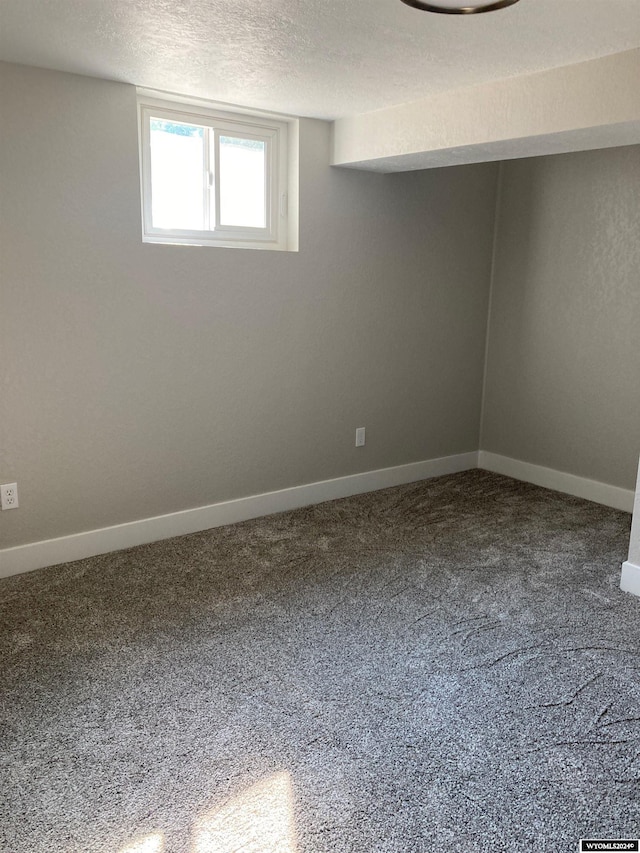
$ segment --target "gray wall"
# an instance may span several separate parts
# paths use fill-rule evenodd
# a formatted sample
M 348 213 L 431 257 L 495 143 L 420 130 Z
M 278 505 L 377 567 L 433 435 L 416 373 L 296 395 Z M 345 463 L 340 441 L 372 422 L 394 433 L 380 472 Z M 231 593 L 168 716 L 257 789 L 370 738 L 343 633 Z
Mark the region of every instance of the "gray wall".
M 630 489 L 634 488 L 640 447 L 640 146 L 503 163 L 491 308 L 481 449 Z
M 497 167 L 490 165 L 385 176 L 329 168 L 329 124 L 306 120 L 301 123 L 300 250 L 299 254 L 141 244 L 135 90 L 130 86 L 3 64 L 0 68 L 1 281 L 0 296 L 0 482 L 19 482 L 21 508 L 0 514 L 0 544 L 5 547 L 342 475 L 477 449 Z M 367 447 L 354 448 L 354 429 L 367 426 Z

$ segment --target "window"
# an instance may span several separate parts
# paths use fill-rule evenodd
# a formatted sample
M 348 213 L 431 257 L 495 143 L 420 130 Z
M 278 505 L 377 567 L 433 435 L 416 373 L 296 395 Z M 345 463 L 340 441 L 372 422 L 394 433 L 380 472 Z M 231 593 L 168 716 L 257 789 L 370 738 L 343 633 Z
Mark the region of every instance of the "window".
M 227 246 L 270 249 L 295 249 L 295 241 L 290 233 L 287 152 L 288 122 L 264 117 L 223 112 L 203 107 L 146 98 L 139 98 L 140 126 L 143 238 L 145 242 Z

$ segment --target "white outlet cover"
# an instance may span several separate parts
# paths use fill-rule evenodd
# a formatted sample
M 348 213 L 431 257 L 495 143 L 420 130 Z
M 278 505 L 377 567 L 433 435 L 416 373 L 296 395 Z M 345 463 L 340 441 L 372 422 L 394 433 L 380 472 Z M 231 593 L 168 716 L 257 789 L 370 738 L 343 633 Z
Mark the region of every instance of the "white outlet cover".
M 6 484 L 0 485 L 0 505 L 2 511 L 6 510 L 15 509 L 19 507 L 17 483 Z

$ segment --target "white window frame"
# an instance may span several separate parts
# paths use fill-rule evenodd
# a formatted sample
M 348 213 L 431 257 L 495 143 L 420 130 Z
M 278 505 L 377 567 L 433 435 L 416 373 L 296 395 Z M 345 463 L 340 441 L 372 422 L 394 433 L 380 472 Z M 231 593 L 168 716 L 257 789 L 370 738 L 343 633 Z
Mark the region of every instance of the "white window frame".
M 288 122 L 261 115 L 230 112 L 193 103 L 162 99 L 142 95 L 138 98 L 140 163 L 142 206 L 142 240 L 149 243 L 227 247 L 280 250 L 296 249 L 289 245 L 288 200 Z M 205 159 L 203 175 L 203 190 L 206 195 L 205 211 L 207 218 L 212 205 L 216 214 L 215 226 L 204 230 L 164 229 L 154 227 L 152 221 L 152 198 L 150 124 L 152 118 L 185 123 L 209 128 L 213 145 L 205 145 Z M 220 194 L 219 183 L 214 177 L 219 173 L 219 149 L 218 140 L 222 134 L 265 142 L 265 228 L 219 225 Z

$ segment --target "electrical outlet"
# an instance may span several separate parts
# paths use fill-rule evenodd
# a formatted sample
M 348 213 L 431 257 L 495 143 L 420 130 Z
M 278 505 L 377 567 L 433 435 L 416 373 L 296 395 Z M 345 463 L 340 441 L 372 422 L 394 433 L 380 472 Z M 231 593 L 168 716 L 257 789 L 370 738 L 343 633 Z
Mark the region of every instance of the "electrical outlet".
M 365 428 L 356 428 L 356 434 L 355 447 L 361 447 L 365 445 Z
M 0 485 L 0 502 L 1 510 L 8 510 L 18 508 L 19 504 L 18 499 L 18 494 L 17 483 L 12 483 L 8 484 Z

